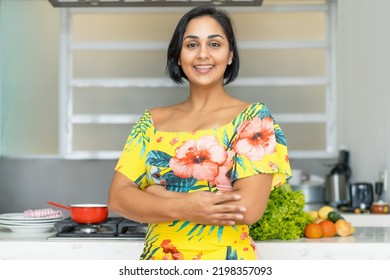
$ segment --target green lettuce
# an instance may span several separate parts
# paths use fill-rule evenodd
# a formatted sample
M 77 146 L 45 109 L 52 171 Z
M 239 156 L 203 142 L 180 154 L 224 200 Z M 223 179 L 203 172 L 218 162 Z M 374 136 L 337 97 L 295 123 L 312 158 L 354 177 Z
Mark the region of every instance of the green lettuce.
M 255 240 L 261 240 L 280 239 L 285 240 L 296 239 L 304 236 L 304 229 L 312 220 L 312 219 L 308 212 L 304 211 L 305 201 L 305 196 L 301 190 L 294 191 L 289 184 L 285 183 L 274 189 L 271 193 L 263 216 L 254 224 L 250 228 L 250 236 Z

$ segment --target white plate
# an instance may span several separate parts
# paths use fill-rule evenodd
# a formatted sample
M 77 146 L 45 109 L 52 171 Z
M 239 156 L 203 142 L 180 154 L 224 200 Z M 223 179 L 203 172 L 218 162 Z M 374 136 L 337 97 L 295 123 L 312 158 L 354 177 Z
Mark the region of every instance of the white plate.
M 10 229 L 12 232 L 17 233 L 43 233 L 52 231 L 54 228 L 54 224 L 36 225 L 25 225 L 21 226 L 17 225 L 10 225 L 0 224 L 0 226 Z
M 17 222 L 44 222 L 42 221 L 49 222 L 53 222 L 61 220 L 65 217 L 62 216 L 60 217 L 54 217 L 56 218 L 51 217 L 33 218 L 26 218 L 23 213 L 7 213 L 5 214 L 0 214 L 0 221 L 2 220 L 4 221 L 5 220 Z
M 57 221 L 51 221 L 53 220 L 47 221 L 17 221 L 19 220 L 14 221 L 10 220 L 6 220 L 0 219 L 0 224 L 4 225 L 8 225 L 25 226 L 29 226 L 36 225 L 34 226 L 53 224 Z

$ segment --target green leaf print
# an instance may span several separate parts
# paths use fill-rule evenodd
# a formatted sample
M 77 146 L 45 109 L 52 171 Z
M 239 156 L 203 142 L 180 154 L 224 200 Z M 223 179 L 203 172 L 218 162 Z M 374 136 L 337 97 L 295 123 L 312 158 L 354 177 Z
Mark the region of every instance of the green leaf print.
M 135 181 L 136 184 L 140 186 L 141 186 L 144 179 L 146 175 L 146 173 L 144 173 L 140 175 Z
M 178 230 L 177 228 L 177 232 L 178 232 L 185 228 L 185 226 L 186 228 L 188 224 L 189 226 L 190 222 L 189 221 L 185 221 L 185 223 L 184 221 Z
M 171 156 L 170 155 L 166 153 L 161 151 L 154 150 L 149 152 L 146 158 L 146 164 L 148 165 L 162 167 L 169 167 L 169 162 L 171 158 Z
M 224 226 L 218 226 L 218 233 L 217 231 L 218 241 L 222 240 L 221 239 L 223 233 L 224 227 Z M 211 235 L 213 231 L 217 228 L 217 226 L 211 226 L 209 231 L 208 234 L 209 235 Z
M 276 142 L 278 143 L 286 146 L 287 144 L 286 139 L 281 129 L 276 129 L 275 132 Z
M 170 171 L 162 175 L 162 177 L 167 183 L 167 190 L 179 192 L 187 192 L 192 191 L 199 190 L 199 186 L 194 185 L 198 182 L 198 180 L 192 177 L 188 178 L 180 178 L 175 175 L 174 175 L 173 171 Z
M 208 226 L 199 224 L 194 224 L 188 221 L 174 221 L 168 226 L 174 227 L 178 226 L 178 229 L 176 229 L 176 232 L 184 231 L 187 236 L 189 236 L 188 240 L 190 240 L 197 236 L 201 236 L 201 234 L 204 230 Z M 211 235 L 217 228 L 217 234 L 218 240 L 220 243 L 223 234 L 224 228 L 224 226 L 209 226 L 209 229 L 207 235 Z M 202 237 L 198 240 L 200 240 L 204 237 Z
M 130 133 L 130 139 L 128 144 L 130 144 L 134 141 L 137 140 L 135 146 L 142 145 L 141 149 L 141 153 L 140 156 L 142 157 L 146 150 L 146 146 L 150 141 L 150 139 L 147 133 L 147 132 L 150 128 L 152 125 L 150 118 L 150 114 L 146 114 L 134 125 Z
M 225 260 L 238 260 L 237 250 L 236 252 L 236 250 L 232 250 L 232 248 L 233 247 L 229 246 L 227 248 Z
M 240 166 L 245 172 L 246 168 L 246 167 L 242 158 L 236 155 L 234 157 L 234 161 L 235 163 L 232 168 L 230 178 L 232 182 L 236 180 L 238 177 L 238 173 L 237 166 Z
M 152 249 L 153 245 L 158 239 L 159 234 L 154 234 L 156 235 L 151 236 L 151 234 L 156 226 L 157 225 L 155 225 L 150 228 L 149 228 L 145 237 L 145 239 L 144 244 L 145 244 L 143 252 L 140 257 L 142 259 L 151 259 L 156 251 L 159 249 L 157 248 L 152 251 L 151 252 L 151 247 Z

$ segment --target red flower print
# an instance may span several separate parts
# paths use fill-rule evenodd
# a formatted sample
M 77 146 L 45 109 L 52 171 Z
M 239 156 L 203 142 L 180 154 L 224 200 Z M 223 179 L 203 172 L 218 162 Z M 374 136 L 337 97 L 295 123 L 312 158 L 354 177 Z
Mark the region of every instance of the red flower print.
M 210 182 L 212 185 L 216 185 L 217 189 L 222 192 L 230 191 L 234 190 L 231 184 L 230 177 L 229 173 L 234 163 L 233 160 L 234 154 L 234 151 L 230 151 L 227 151 L 227 157 L 224 163 L 218 167 L 218 174 L 215 178 L 214 181 Z
M 256 252 L 256 245 L 253 239 L 250 237 L 250 244 L 254 251 L 255 250 Z
M 200 260 L 201 258 L 203 253 L 201 251 L 199 254 L 195 256 L 192 260 Z
M 192 176 L 198 180 L 202 180 L 213 181 L 219 173 L 219 166 L 224 164 L 227 157 L 227 153 L 224 146 L 219 143 L 217 138 L 213 136 L 205 136 L 195 140 L 189 140 L 184 142 L 181 146 L 176 149 L 176 156 L 172 157 L 169 163 L 169 165 L 172 169 L 175 175 L 181 178 L 189 178 Z
M 268 163 L 271 169 L 276 170 L 277 168 L 277 164 L 271 161 L 268 162 Z
M 178 252 L 173 254 L 172 255 L 173 259 L 176 260 L 184 260 L 184 258 L 182 254 L 183 253 Z
M 273 121 L 271 117 L 266 117 L 262 119 L 257 117 L 250 121 L 243 122 L 240 126 L 238 130 L 238 138 L 233 147 L 237 154 L 241 155 L 245 155 L 249 160 L 259 161 L 263 158 L 265 154 L 271 154 L 275 152 L 276 148 L 276 139 L 274 131 L 274 126 Z
M 165 239 L 165 241 L 164 239 L 160 245 L 163 249 L 163 252 L 166 254 L 172 253 L 170 254 L 176 253 L 178 252 L 176 248 L 172 243 L 171 245 L 171 240 L 169 239 Z
M 178 137 L 174 137 L 174 139 L 173 137 L 169 143 L 171 146 L 175 145 L 179 140 L 179 138 Z
M 179 252 L 173 244 L 171 244 L 171 240 L 170 239 L 166 239 L 162 241 L 163 242 L 159 245 L 163 248 L 163 252 L 166 254 L 171 254 L 172 258 L 175 260 L 183 260 L 184 258 L 182 254 L 182 253 Z M 167 259 L 168 259 L 168 256 L 166 255 L 162 258 Z
M 240 239 L 243 240 L 247 239 L 249 236 L 248 232 L 242 232 L 240 236 Z

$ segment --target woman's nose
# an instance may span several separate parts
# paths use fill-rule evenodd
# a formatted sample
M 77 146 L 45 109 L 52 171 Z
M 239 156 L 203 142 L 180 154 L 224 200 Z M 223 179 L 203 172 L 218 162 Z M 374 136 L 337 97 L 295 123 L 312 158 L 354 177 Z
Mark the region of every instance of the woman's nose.
M 198 56 L 200 60 L 205 60 L 208 56 L 208 54 L 209 56 L 208 51 L 206 46 L 202 46 L 199 48 L 199 52 Z

